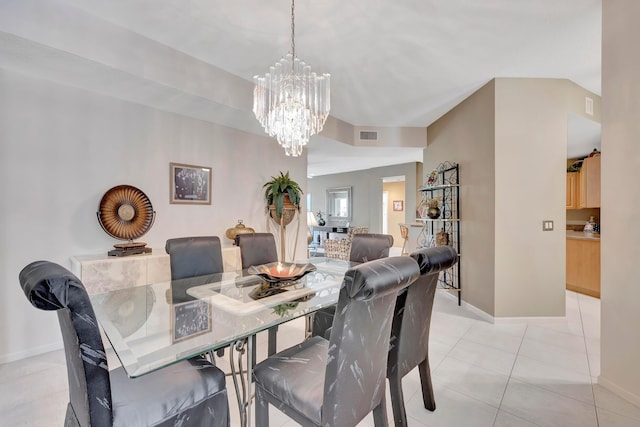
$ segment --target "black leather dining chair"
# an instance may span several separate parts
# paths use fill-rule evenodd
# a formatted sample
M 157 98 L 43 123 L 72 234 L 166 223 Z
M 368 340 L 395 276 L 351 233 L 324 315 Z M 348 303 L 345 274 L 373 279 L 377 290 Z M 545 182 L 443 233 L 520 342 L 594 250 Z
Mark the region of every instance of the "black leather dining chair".
M 223 272 L 223 263 L 221 245 L 218 236 L 198 236 L 196 237 L 186 237 L 167 239 L 165 249 L 170 257 L 171 278 L 174 280 Z
M 270 233 L 249 233 L 236 235 L 236 243 L 240 249 L 241 256 L 242 270 L 246 269 L 252 266 L 256 266 L 270 263 L 278 261 L 277 249 L 275 241 L 274 235 Z M 276 326 L 268 329 L 268 355 L 272 355 L 276 352 L 278 327 Z M 254 350 L 257 347 L 253 346 Z
M 424 407 L 432 412 L 436 408 L 431 379 L 428 354 L 428 347 L 431 316 L 436 289 L 440 272 L 444 271 L 457 263 L 458 257 L 456 250 L 449 246 L 440 246 L 421 249 L 410 254 L 411 258 L 417 261 L 420 269 L 420 277 L 403 292 L 398 295 L 394 311 L 387 371 L 387 377 L 389 381 L 393 413 L 396 426 L 407 426 L 407 421 L 402 388 L 402 378 L 418 365 L 420 375 Z
M 254 266 L 266 264 L 278 261 L 277 249 L 274 235 L 270 233 L 248 233 L 237 235 L 236 240 L 237 244 L 240 249 L 241 256 L 242 270 Z
M 384 234 L 366 233 L 362 233 L 353 235 L 349 257 L 349 260 L 353 262 L 365 262 L 388 257 L 390 248 L 393 244 L 393 236 Z M 311 336 L 315 336 L 319 335 L 328 338 L 328 331 L 331 327 L 335 313 L 335 304 L 317 311 L 313 316 Z
M 254 378 L 256 386 L 256 427 L 269 425 L 268 405 L 272 404 L 300 424 L 307 426 L 354 426 L 371 412 L 376 426 L 387 426 L 385 391 L 387 359 L 393 312 L 398 292 L 416 280 L 419 275 L 419 268 L 414 259 L 407 257 L 392 257 L 360 264 L 347 271 L 341 286 L 333 329 L 329 340 L 316 336 L 276 354 L 257 364 L 254 370 Z
M 60 265 L 45 261 L 36 261 L 25 267 L 19 274 L 20 284 L 27 298 L 34 307 L 43 310 L 56 310 L 62 334 L 68 375 L 69 391 L 69 401 L 66 413 L 65 426 L 176 426 L 229 426 L 229 406 L 224 373 L 203 358 L 196 358 L 178 363 L 135 379 L 128 378 L 123 368 L 119 367 L 110 371 L 96 318 L 85 287 L 77 277 Z
M 216 236 L 195 236 L 191 237 L 170 238 L 166 241 L 165 250 L 170 255 L 170 264 L 172 284 L 171 288 L 173 292 L 182 294 L 182 297 L 186 295 L 184 279 L 205 276 L 215 274 L 222 273 L 224 269 L 220 239 Z M 216 349 L 216 354 L 221 358 L 224 354 L 224 348 Z M 213 352 L 210 352 L 211 361 L 215 363 Z M 175 294 L 172 299 L 172 302 L 179 302 Z

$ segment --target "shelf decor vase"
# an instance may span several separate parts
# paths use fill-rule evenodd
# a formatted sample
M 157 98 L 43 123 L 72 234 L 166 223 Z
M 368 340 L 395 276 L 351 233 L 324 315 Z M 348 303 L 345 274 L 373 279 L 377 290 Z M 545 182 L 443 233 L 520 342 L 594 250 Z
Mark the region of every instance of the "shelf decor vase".
M 436 219 L 440 217 L 440 209 L 437 207 L 429 207 L 427 211 L 427 216 L 431 219 Z

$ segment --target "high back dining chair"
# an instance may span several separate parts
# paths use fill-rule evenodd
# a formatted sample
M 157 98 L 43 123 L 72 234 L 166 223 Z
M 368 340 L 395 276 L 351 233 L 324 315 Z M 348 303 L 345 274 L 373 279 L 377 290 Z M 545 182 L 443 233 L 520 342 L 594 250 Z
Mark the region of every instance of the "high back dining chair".
M 278 261 L 277 249 L 275 241 L 274 235 L 270 233 L 249 233 L 236 235 L 236 241 L 241 253 L 241 261 L 243 270 L 251 267 Z M 268 329 L 268 355 L 272 355 L 276 352 L 278 327 L 276 326 Z M 257 347 L 253 346 L 254 351 Z
M 241 234 L 236 237 L 237 244 L 240 249 L 241 257 L 242 269 L 278 261 L 277 249 L 274 235 L 270 233 L 248 233 L 246 234 Z
M 201 357 L 178 363 L 135 379 L 129 379 L 121 366 L 109 371 L 100 332 L 90 300 L 84 286 L 77 277 L 60 265 L 45 261 L 36 261 L 26 266 L 19 274 L 19 281 L 26 296 L 33 306 L 42 310 L 56 310 L 63 338 L 69 385 L 69 401 L 66 412 L 65 425 L 74 427 L 103 426 L 229 426 L 229 415 L 228 400 L 224 373 Z
M 200 236 L 196 237 L 186 237 L 167 239 L 165 249 L 170 256 L 171 278 L 174 280 L 223 272 L 223 266 L 222 253 L 220 241 L 217 236 Z
M 329 341 L 319 336 L 313 337 L 297 345 L 276 354 L 257 364 L 254 370 L 256 389 L 256 427 L 268 426 L 268 405 L 272 404 L 300 424 L 307 426 L 354 426 L 372 411 L 376 426 L 386 426 L 385 376 L 392 319 L 396 298 L 399 291 L 417 279 L 419 272 L 418 264 L 410 257 L 392 257 L 360 264 L 347 271 L 340 290 L 333 330 Z
M 459 259 L 455 249 L 450 246 L 442 246 L 421 249 L 411 253 L 410 257 L 416 260 L 420 269 L 420 277 L 403 292 L 399 294 L 395 305 L 393 322 L 391 334 L 387 373 L 389 381 L 394 420 L 396 426 L 406 426 L 407 422 L 402 389 L 402 378 L 418 365 L 421 382 L 424 407 L 432 412 L 436 408 L 431 379 L 428 356 L 428 347 L 430 324 L 434 297 L 440 272 L 449 268 L 456 264 Z
M 195 237 L 184 237 L 168 239 L 165 245 L 165 251 L 169 254 L 170 258 L 171 280 L 177 282 L 183 279 L 214 274 L 223 272 L 223 264 L 221 244 L 218 236 L 197 236 Z M 224 355 L 224 348 L 216 350 L 216 354 L 220 357 Z M 210 352 L 211 361 L 215 363 L 213 356 L 213 352 Z
M 390 248 L 393 244 L 393 238 L 391 235 L 368 233 L 356 234 L 352 238 L 349 256 L 349 261 L 356 262 L 365 262 L 388 257 Z M 328 338 L 328 331 L 331 327 L 335 313 L 335 305 L 321 309 L 314 313 L 311 331 L 312 336 L 320 335 Z
M 352 239 L 349 255 L 349 260 L 353 262 L 365 262 L 388 257 L 390 248 L 393 244 L 394 241 L 393 236 L 384 234 L 363 233 L 361 234 L 355 234 Z

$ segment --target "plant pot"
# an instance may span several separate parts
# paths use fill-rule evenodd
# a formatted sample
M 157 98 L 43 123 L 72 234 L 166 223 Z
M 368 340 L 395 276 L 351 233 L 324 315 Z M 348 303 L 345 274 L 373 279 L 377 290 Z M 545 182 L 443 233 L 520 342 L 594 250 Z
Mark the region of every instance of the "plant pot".
M 427 216 L 431 219 L 436 219 L 440 217 L 440 209 L 437 207 L 429 207 L 427 211 Z
M 276 214 L 276 210 L 275 205 L 270 205 L 269 209 L 271 218 L 279 225 L 287 226 L 293 219 L 295 217 L 295 213 L 297 209 L 296 206 L 291 203 L 288 195 L 285 195 L 284 200 L 283 206 L 282 217 L 278 217 Z

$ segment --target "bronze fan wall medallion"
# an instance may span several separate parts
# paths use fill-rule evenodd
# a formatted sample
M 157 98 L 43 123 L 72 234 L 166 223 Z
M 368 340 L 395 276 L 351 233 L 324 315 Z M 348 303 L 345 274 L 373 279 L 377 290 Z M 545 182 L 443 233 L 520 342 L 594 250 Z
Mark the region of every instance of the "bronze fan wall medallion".
M 115 249 L 108 252 L 108 256 L 124 256 L 145 253 L 151 253 L 151 248 L 146 248 L 146 243 L 132 241 L 141 237 L 151 228 L 155 219 L 155 213 L 148 197 L 142 191 L 135 187 L 127 185 L 119 185 L 108 190 L 101 199 L 97 213 L 98 221 L 105 232 L 111 237 L 122 240 L 128 240 L 128 243 L 114 245 Z

